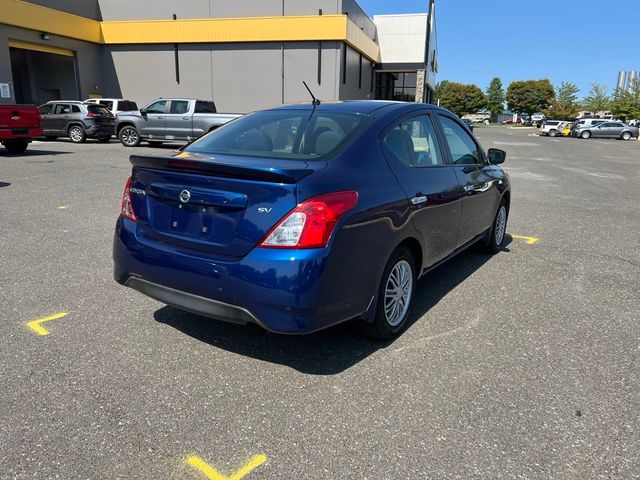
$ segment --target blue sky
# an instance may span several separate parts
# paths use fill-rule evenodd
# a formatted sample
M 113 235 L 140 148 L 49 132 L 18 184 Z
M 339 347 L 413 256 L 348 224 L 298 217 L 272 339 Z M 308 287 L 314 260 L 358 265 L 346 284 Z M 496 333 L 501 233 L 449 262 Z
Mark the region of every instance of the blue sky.
M 436 0 L 436 16 L 439 52 L 439 70 L 438 81 L 445 79 L 465 83 L 476 83 L 484 90 L 494 76 L 500 77 L 505 87 L 513 80 L 548 78 L 556 85 L 563 81 L 573 82 L 581 89 L 580 96 L 586 95 L 592 83 L 597 82 L 608 86 L 610 90 L 615 88 L 618 70 L 640 70 L 640 0 L 603 1 L 599 0 Z M 428 0 L 357 0 L 369 15 L 389 13 L 411 13 L 426 11 Z

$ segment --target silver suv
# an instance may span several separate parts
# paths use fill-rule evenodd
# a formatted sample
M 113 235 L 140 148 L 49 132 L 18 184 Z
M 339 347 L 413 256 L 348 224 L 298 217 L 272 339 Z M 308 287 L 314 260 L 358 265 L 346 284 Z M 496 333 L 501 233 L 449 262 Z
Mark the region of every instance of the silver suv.
M 105 106 L 88 104 L 78 101 L 51 101 L 38 107 L 42 118 L 42 127 L 44 136 L 49 140 L 54 140 L 59 137 L 69 137 L 73 143 L 83 143 L 88 138 L 96 138 L 103 143 L 107 143 L 114 133 L 114 116 Z

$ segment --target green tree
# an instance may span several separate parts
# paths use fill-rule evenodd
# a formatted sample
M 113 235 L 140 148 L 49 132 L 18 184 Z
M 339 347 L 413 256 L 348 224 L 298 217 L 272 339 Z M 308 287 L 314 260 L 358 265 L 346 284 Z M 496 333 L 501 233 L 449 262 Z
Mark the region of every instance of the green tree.
M 517 81 L 511 83 L 508 87 L 506 97 L 509 109 L 516 113 L 525 113 L 530 115 L 534 113 L 539 112 L 549 107 L 555 97 L 554 89 L 551 83 L 548 79 L 535 80 Z
M 640 79 L 635 79 L 630 86 L 629 90 L 620 90 L 616 91 L 614 98 L 610 106 L 611 111 L 614 116 L 624 121 L 628 121 L 632 119 L 640 119 Z
M 505 94 L 502 82 L 500 78 L 496 77 L 491 82 L 487 89 L 486 94 L 487 103 L 486 108 L 491 114 L 492 120 L 495 121 L 498 115 L 504 112 Z
M 561 120 L 573 120 L 578 113 L 579 107 L 577 94 L 579 93 L 579 89 L 575 84 L 568 82 L 562 82 L 559 87 L 556 88 L 556 98 L 551 103 L 547 109 L 543 109 L 543 113 L 549 118 Z
M 448 109 L 459 116 L 477 112 L 486 106 L 486 99 L 481 89 L 475 85 L 471 84 L 463 84 L 454 82 L 442 81 L 436 89 L 436 97 L 439 101 L 441 106 Z
M 597 83 L 593 83 L 588 96 L 583 99 L 582 107 L 594 113 L 601 111 L 609 110 L 611 103 L 611 99 L 608 93 L 606 86 Z

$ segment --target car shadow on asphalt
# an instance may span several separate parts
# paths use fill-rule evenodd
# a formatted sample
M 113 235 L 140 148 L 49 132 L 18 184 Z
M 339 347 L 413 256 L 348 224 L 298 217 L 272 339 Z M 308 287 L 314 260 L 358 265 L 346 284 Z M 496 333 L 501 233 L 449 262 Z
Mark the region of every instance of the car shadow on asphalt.
M 272 363 L 288 366 L 302 373 L 313 375 L 336 375 L 355 365 L 375 352 L 391 345 L 394 341 L 381 342 L 367 338 L 358 329 L 355 321 L 346 322 L 331 328 L 309 335 L 281 335 L 268 332 L 255 325 L 237 325 L 214 320 L 179 310 L 166 305 L 155 312 L 154 317 L 156 321 L 170 326 L 198 340 L 220 349 Z M 418 282 L 415 299 L 410 313 L 409 328 L 451 291 L 491 259 L 493 255 L 483 253 L 474 247 L 433 270 Z M 508 234 L 502 252 L 509 252 L 508 245 L 512 239 Z
M 0 157 L 13 158 L 23 158 L 43 156 L 52 156 L 68 154 L 74 153 L 75 152 L 63 151 L 39 150 L 32 149 L 28 149 L 24 152 L 19 154 L 10 154 L 7 152 L 3 152 L 0 147 Z M 46 163 L 53 163 L 53 159 L 49 161 L 46 161 Z

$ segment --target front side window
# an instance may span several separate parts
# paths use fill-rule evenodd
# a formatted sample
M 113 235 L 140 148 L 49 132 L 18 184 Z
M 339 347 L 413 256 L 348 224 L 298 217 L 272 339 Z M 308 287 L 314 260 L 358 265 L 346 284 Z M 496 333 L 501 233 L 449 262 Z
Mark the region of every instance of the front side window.
M 171 101 L 169 114 L 184 114 L 188 112 L 189 108 L 189 101 L 176 100 L 172 101 Z
M 146 110 L 148 114 L 164 114 L 165 112 L 167 101 L 165 100 L 160 100 L 162 101 L 157 101 L 148 106 Z
M 336 153 L 355 135 L 366 125 L 368 117 L 364 115 L 323 112 L 304 110 L 283 110 L 257 112 L 235 120 L 198 140 L 185 149 L 186 151 L 209 154 L 224 154 L 268 158 L 279 158 L 297 160 L 312 160 Z
M 438 117 L 444 132 L 446 143 L 451 154 L 452 160 L 455 165 L 471 165 L 484 163 L 478 147 L 474 141 L 461 126 L 451 119 L 445 116 L 439 115 Z
M 426 114 L 402 123 L 403 129 L 409 140 L 409 147 L 411 151 L 413 165 L 418 167 L 429 166 L 444 165 L 433 125 L 430 118 Z

